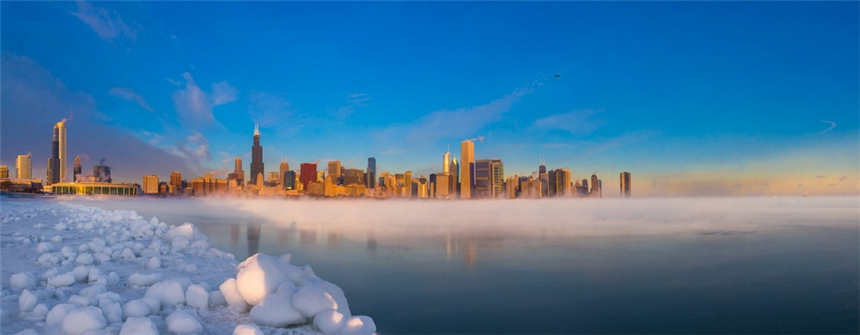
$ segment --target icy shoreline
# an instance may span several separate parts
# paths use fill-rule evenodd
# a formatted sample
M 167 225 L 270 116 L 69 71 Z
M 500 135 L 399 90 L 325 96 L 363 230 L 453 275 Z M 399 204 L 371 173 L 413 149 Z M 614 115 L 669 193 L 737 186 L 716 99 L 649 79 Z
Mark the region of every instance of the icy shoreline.
M 377 330 L 369 316 L 351 316 L 347 301 L 339 287 L 317 277 L 308 265 L 301 267 L 290 264 L 289 254 L 278 257 L 259 254 L 239 264 L 232 255 L 210 247 L 207 237 L 190 224 L 168 225 L 154 217 L 147 220 L 132 211 L 108 211 L 85 206 L 24 201 L 4 201 L 0 211 L 2 256 L 0 302 L 0 332 L 7 334 L 371 334 Z

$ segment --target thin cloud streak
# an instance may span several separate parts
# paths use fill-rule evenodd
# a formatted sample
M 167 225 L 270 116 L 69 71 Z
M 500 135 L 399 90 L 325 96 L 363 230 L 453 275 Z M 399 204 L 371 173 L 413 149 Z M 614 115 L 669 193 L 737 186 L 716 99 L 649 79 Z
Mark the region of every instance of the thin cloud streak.
M 836 127 L 836 123 L 832 121 L 821 120 L 822 122 L 830 124 L 830 125 L 828 128 L 821 131 L 816 134 L 822 134 L 828 132 L 832 130 Z
M 133 90 L 129 88 L 114 87 L 109 92 L 110 95 L 123 99 L 127 101 L 136 103 L 145 109 L 151 112 L 155 110 L 148 104 L 144 98 Z
M 122 36 L 132 41 L 136 41 L 138 32 L 137 28 L 129 26 L 119 15 L 117 11 L 95 6 L 88 2 L 84 1 L 77 1 L 78 11 L 70 13 L 80 19 L 86 24 L 102 39 L 113 44 L 114 40 Z

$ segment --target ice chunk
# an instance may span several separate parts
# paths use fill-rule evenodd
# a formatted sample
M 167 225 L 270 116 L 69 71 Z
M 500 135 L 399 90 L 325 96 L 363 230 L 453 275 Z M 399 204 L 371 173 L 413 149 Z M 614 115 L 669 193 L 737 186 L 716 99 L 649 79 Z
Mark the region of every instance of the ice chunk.
M 227 303 L 225 298 L 223 294 L 219 291 L 210 291 L 209 294 L 209 305 L 215 307 L 215 306 L 219 306 L 226 305 Z
M 32 318 L 38 320 L 45 320 L 46 317 L 49 311 L 49 310 L 46 304 L 38 304 L 29 315 Z
M 313 324 L 326 335 L 333 335 L 343 324 L 344 317 L 342 313 L 332 309 L 320 312 L 316 315 L 313 320 Z
M 150 306 L 146 304 L 143 300 L 137 299 L 128 302 L 122 306 L 122 318 L 125 319 L 135 317 L 145 317 L 149 315 L 151 311 Z
M 49 252 L 53 250 L 53 244 L 50 242 L 40 242 L 37 247 L 36 250 L 37 253 L 44 253 Z
M 121 322 L 123 313 L 122 309 L 119 303 L 114 302 L 102 307 L 101 308 L 102 313 L 108 323 Z
M 96 284 L 83 289 L 79 292 L 80 295 L 91 298 L 95 298 L 98 296 L 102 295 L 103 293 L 107 293 L 107 289 L 105 285 L 101 284 Z
M 34 275 L 28 272 L 17 273 L 12 275 L 10 279 L 9 285 L 12 289 L 17 290 L 21 290 L 27 288 L 33 287 L 37 284 L 37 280 Z
M 198 270 L 195 264 L 188 264 L 184 269 L 185 272 L 188 273 L 197 273 Z
M 330 294 L 337 304 L 336 310 L 343 314 L 346 318 L 352 316 L 348 303 L 343 292 L 341 288 L 334 284 L 324 280 L 318 278 L 314 278 L 311 282 L 311 284 L 316 286 Z
M 50 287 L 66 287 L 72 285 L 75 281 L 75 276 L 70 272 L 60 274 L 52 277 L 47 280 L 47 285 Z
M 86 306 L 95 305 L 96 301 L 95 303 L 94 299 L 78 295 L 73 295 L 69 298 L 68 302 L 74 304 L 76 304 L 82 306 Z
M 39 334 L 36 330 L 29 328 L 31 329 L 26 329 L 19 332 L 14 335 L 39 335 Z
M 51 240 L 52 243 L 62 243 L 63 239 L 63 237 L 59 235 L 56 235 L 52 237 Z
M 94 260 L 93 256 L 89 253 L 83 253 L 79 255 L 78 255 L 74 262 L 78 265 L 88 265 L 93 264 Z
M 123 325 L 120 331 L 119 335 L 159 335 L 159 331 L 153 322 L 149 318 L 143 317 L 130 317 Z
M 195 237 L 195 230 L 193 224 L 187 222 L 177 227 L 171 227 L 165 235 L 165 240 L 169 241 L 173 241 L 175 237 L 181 236 L 188 240 L 193 240 Z
M 149 268 L 160 268 L 162 264 L 161 260 L 160 258 L 156 256 L 157 257 L 153 257 L 147 262 L 146 267 Z
M 69 312 L 78 307 L 72 304 L 58 304 L 53 307 L 49 312 L 46 317 L 46 326 L 50 327 L 53 326 L 60 325 Z
M 175 236 L 171 241 L 171 247 L 173 248 L 180 249 L 184 249 L 188 247 L 190 243 L 188 239 L 183 236 Z
M 200 309 L 207 309 L 208 305 L 209 298 L 209 294 L 206 289 L 199 285 L 190 285 L 186 291 L 186 305 Z
M 144 295 L 146 297 L 153 297 L 158 299 L 162 306 L 170 306 L 185 303 L 185 294 L 183 286 L 179 281 L 173 280 L 169 280 L 165 281 L 159 282 L 149 288 Z
M 338 305 L 330 294 L 315 285 L 309 285 L 303 287 L 296 292 L 292 299 L 292 306 L 306 317 L 311 319 L 315 317 L 318 313 L 328 309 L 337 309 Z
M 124 259 L 132 259 L 136 258 L 136 256 L 133 251 L 129 248 L 125 248 L 120 255 L 121 258 Z
M 230 308 L 237 312 L 242 313 L 247 312 L 249 307 L 248 303 L 242 297 L 239 292 L 236 283 L 236 279 L 230 278 L 223 283 L 219 286 L 219 290 L 222 294 Z
M 258 253 L 250 257 L 246 260 L 238 265 L 238 272 L 236 280 L 237 287 L 239 292 L 246 302 L 252 305 L 256 305 L 261 301 L 269 294 L 274 292 L 280 284 L 287 280 L 287 275 L 280 269 L 289 265 L 279 259 L 262 253 Z
M 265 334 L 254 324 L 244 323 L 236 326 L 236 327 L 231 335 L 261 335 Z
M 87 331 L 103 329 L 107 326 L 107 322 L 99 309 L 93 306 L 89 306 L 74 310 L 68 313 L 62 322 L 62 333 L 66 335 L 80 335 Z
M 364 316 L 354 316 L 347 319 L 341 327 L 334 333 L 337 335 L 373 335 L 376 331 L 376 325 L 370 317 Z
M 74 277 L 77 282 L 83 282 L 87 280 L 89 276 L 90 268 L 85 266 L 79 266 L 72 270 L 72 272 Z
M 178 335 L 203 334 L 203 327 L 195 318 L 184 311 L 178 309 L 166 318 L 167 326 L 168 331 Z
M 24 289 L 20 295 L 18 300 L 19 304 L 19 310 L 23 312 L 28 312 L 33 310 L 37 303 L 38 298 L 28 290 Z
M 160 300 L 153 297 L 144 297 L 140 299 L 139 300 L 145 303 L 149 306 L 150 312 L 150 314 L 156 314 L 160 311 L 161 305 L 161 304 Z
M 254 322 L 259 325 L 275 327 L 285 327 L 291 325 L 306 323 L 308 319 L 304 316 L 292 306 L 292 301 L 295 288 L 292 283 L 288 282 L 282 285 L 276 292 L 269 295 L 252 308 L 249 315 Z
M 108 262 L 111 258 L 111 256 L 107 254 L 103 253 L 98 253 L 94 255 L 94 258 L 97 263 L 104 263 Z M 109 247 L 103 250 L 107 250 L 110 251 Z
M 136 287 L 141 287 L 150 286 L 154 284 L 160 280 L 161 274 L 157 273 L 149 274 L 144 274 L 137 273 L 130 275 L 128 280 L 129 286 Z
M 114 285 L 118 283 L 119 283 L 120 278 L 118 274 L 115 272 L 110 272 L 107 276 L 107 284 L 110 285 Z

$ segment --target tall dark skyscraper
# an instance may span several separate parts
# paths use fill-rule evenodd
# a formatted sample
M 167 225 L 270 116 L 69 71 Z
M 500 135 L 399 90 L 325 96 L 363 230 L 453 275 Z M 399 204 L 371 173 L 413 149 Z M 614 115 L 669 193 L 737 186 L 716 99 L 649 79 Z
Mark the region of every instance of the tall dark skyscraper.
M 60 130 L 56 125 L 53 129 L 53 135 L 51 145 L 51 158 L 48 159 L 48 163 L 46 183 L 49 185 L 60 182 L 61 173 L 60 168 L 61 164 L 60 159 Z
M 308 192 L 308 184 L 317 180 L 317 163 L 302 163 L 300 166 L 300 181 L 303 185 L 305 192 Z
M 250 182 L 255 185 L 257 182 L 257 178 L 259 174 L 265 175 L 263 159 L 263 149 L 260 143 L 260 136 L 258 126 L 255 125 L 253 140 L 252 151 L 252 161 L 250 165 Z
M 622 172 L 620 175 L 620 192 L 622 197 L 630 197 L 631 193 L 631 174 L 628 172 Z
M 376 161 L 375 157 L 368 157 L 368 164 L 366 174 L 367 179 L 366 184 L 369 189 L 372 189 L 376 187 Z
M 74 158 L 73 174 L 72 181 L 76 182 L 77 180 L 78 182 L 78 176 L 82 174 L 82 165 L 81 158 L 82 157 L 78 156 Z

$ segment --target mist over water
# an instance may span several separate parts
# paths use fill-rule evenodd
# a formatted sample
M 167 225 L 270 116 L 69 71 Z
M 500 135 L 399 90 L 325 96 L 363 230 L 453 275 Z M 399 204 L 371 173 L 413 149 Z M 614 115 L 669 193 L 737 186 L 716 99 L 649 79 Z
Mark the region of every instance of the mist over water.
M 269 254 L 291 253 L 295 264 L 310 264 L 316 273 L 343 287 L 354 313 L 371 315 L 383 333 L 858 333 L 860 270 L 860 202 L 854 197 L 788 198 L 727 198 L 506 200 L 490 201 L 213 199 L 99 199 L 75 197 L 57 200 L 111 209 L 125 209 L 172 224 L 191 222 L 210 238 L 212 246 L 232 253 L 240 260 L 259 251 Z

